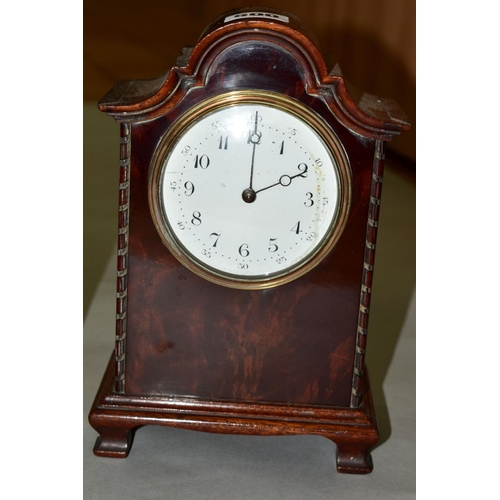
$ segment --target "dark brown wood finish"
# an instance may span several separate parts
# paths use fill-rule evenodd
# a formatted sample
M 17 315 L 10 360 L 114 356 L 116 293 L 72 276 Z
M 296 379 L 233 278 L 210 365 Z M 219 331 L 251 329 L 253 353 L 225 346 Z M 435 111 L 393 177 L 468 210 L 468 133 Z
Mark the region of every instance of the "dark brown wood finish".
M 344 473 L 369 473 L 373 468 L 369 451 L 376 443 L 379 437 L 367 372 L 363 377 L 363 389 L 366 396 L 362 406 L 355 408 L 313 407 L 306 405 L 283 405 L 259 403 L 210 400 L 181 397 L 137 397 L 118 394 L 113 390 L 115 376 L 114 371 L 115 360 L 112 355 L 90 414 L 92 426 L 100 433 L 94 448 L 95 455 L 113 458 L 126 458 L 131 448 L 134 430 L 143 425 L 161 425 L 215 433 L 258 435 L 282 435 L 315 434 L 330 438 L 337 446 L 337 471 Z
M 338 68 L 328 75 L 322 58 L 305 27 L 291 15 L 289 24 L 272 19 L 253 18 L 225 23 L 226 13 L 209 26 L 194 49 L 184 49 L 176 64 L 166 75 L 151 81 L 120 82 L 100 101 L 100 108 L 127 127 L 126 155 L 121 162 L 122 172 L 130 166 L 130 178 L 120 188 L 127 200 L 120 205 L 128 223 L 120 225 L 120 246 L 117 330 L 117 348 L 89 418 L 100 436 L 94 452 L 107 456 L 127 456 L 130 429 L 149 422 L 208 431 L 269 434 L 319 433 L 335 441 L 338 447 L 338 471 L 365 473 L 371 470 L 368 453 L 378 436 L 364 364 L 370 287 L 376 234 L 370 229 L 377 225 L 384 142 L 410 126 L 395 102 L 349 90 Z M 186 110 L 214 95 L 241 89 L 276 92 L 300 101 L 324 119 L 343 143 L 352 171 L 352 203 L 347 225 L 336 247 L 315 269 L 291 283 L 265 290 L 235 290 L 214 285 L 185 269 L 163 245 L 151 218 L 148 200 L 148 179 L 151 159 L 160 138 Z

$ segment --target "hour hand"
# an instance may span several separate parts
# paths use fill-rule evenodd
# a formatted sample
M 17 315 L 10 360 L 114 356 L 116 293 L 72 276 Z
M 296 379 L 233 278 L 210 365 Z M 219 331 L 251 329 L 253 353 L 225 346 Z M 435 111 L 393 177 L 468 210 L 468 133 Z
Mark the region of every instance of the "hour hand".
M 305 163 L 298 164 L 299 173 L 292 176 L 286 175 L 282 175 L 277 182 L 268 186 L 255 191 L 255 195 L 260 192 L 271 188 L 277 186 L 281 186 L 286 187 L 291 184 L 293 179 L 300 177 L 304 178 L 307 177 L 308 168 Z

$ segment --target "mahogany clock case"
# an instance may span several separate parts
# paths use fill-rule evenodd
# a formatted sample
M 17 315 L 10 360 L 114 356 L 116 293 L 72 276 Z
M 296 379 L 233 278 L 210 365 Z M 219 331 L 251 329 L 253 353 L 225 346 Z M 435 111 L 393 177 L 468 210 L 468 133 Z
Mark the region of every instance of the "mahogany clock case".
M 114 117 L 121 126 L 118 277 L 116 347 L 90 415 L 91 424 L 100 434 L 94 453 L 106 456 L 127 456 L 132 428 L 151 423 L 215 432 L 273 434 L 317 433 L 335 441 L 338 447 L 338 471 L 364 473 L 372 470 L 368 450 L 377 442 L 378 434 L 364 361 L 383 168 L 385 142 L 410 126 L 395 102 L 349 91 L 339 68 L 328 74 L 310 33 L 291 15 L 287 23 L 257 17 L 226 22 L 227 13 L 209 26 L 194 49 L 185 49 L 171 71 L 153 81 L 120 82 L 100 101 L 100 109 Z M 148 172 L 159 140 L 185 112 L 207 99 L 234 90 L 256 90 L 282 94 L 305 105 L 325 121 L 339 139 L 348 158 L 351 170 L 351 205 L 344 231 L 330 254 L 309 273 L 289 283 L 265 290 L 236 290 L 212 284 L 183 267 L 164 246 L 152 220 L 148 196 Z

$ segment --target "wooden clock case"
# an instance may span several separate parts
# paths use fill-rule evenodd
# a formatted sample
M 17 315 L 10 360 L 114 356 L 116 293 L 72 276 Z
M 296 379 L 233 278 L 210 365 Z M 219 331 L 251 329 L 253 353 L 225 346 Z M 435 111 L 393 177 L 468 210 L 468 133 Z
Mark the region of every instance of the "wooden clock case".
M 145 424 L 164 425 L 211 432 L 271 435 L 318 434 L 336 442 L 338 472 L 367 473 L 373 469 L 369 452 L 379 437 L 364 361 L 383 169 L 385 143 L 410 126 L 396 102 L 361 93 L 350 88 L 337 67 L 329 74 L 312 35 L 300 21 L 289 14 L 268 10 L 254 16 L 248 9 L 224 13 L 207 28 L 194 48 L 184 48 L 173 68 L 156 80 L 119 81 L 99 103 L 100 110 L 114 117 L 120 124 L 120 165 L 116 324 L 116 345 L 88 419 L 99 435 L 93 453 L 109 457 L 127 457 L 131 444 L 132 430 Z M 351 207 L 343 234 L 329 255 L 309 273 L 285 285 L 263 290 L 239 290 L 219 286 L 199 277 L 182 266 L 165 248 L 153 223 L 148 202 L 148 173 L 157 142 L 172 124 L 191 107 L 215 95 L 242 89 L 281 93 L 304 104 L 320 116 L 340 139 L 350 163 L 352 179 Z

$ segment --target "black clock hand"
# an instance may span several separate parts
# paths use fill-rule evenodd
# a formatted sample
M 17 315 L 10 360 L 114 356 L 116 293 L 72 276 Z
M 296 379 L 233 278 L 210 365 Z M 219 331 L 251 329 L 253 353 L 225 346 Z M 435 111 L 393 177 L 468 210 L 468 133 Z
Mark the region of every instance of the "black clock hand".
M 258 111 L 256 111 L 255 116 L 255 122 L 254 129 L 253 133 L 249 135 L 249 140 L 253 145 L 251 162 L 250 183 L 249 188 L 244 190 L 242 194 L 243 200 L 248 203 L 252 203 L 256 198 L 256 193 L 253 189 L 253 183 L 254 165 L 256 145 L 259 144 L 262 134 L 258 130 Z
M 300 164 L 304 165 L 304 170 L 300 173 L 293 176 L 284 175 L 280 177 L 279 181 L 278 182 L 268 186 L 255 191 L 255 194 L 279 185 L 286 187 L 290 185 L 293 179 L 297 178 L 298 177 L 304 177 L 304 179 L 307 175 L 308 167 L 304 164 Z M 299 166 L 300 169 L 300 165 Z
M 262 135 L 258 133 L 258 111 L 256 111 L 255 116 L 255 123 L 254 130 L 253 134 L 250 135 L 250 143 L 251 141 L 253 145 L 252 154 L 251 165 L 250 182 L 249 189 L 253 189 L 253 183 L 254 163 L 256 146 L 259 142 Z

